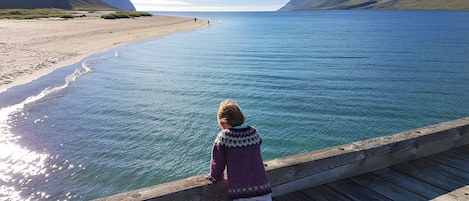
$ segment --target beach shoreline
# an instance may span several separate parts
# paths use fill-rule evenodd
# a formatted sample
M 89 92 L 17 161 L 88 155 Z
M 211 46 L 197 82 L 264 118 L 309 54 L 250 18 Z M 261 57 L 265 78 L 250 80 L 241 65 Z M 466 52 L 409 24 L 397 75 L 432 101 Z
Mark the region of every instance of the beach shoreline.
M 128 19 L 106 20 L 96 16 L 63 20 L 65 19 L 8 20 L 0 20 L 0 73 L 0 93 L 12 87 L 30 82 L 52 72 L 59 68 L 68 66 L 78 62 L 91 55 L 131 43 L 183 31 L 189 31 L 206 26 L 208 22 L 207 20 L 179 17 L 161 16 L 143 17 Z

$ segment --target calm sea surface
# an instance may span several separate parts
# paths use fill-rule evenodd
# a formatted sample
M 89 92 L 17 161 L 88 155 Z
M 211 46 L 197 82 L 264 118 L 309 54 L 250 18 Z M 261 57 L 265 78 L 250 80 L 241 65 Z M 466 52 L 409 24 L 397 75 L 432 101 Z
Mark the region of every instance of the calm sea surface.
M 390 134 L 459 118 L 469 116 L 469 12 L 449 11 L 319 11 L 314 12 L 216 13 L 166 13 L 162 14 L 214 19 L 209 26 L 198 30 L 175 34 L 122 47 L 89 57 L 81 63 L 61 69 L 33 83 L 15 88 L 0 94 L 0 200 L 87 200 L 208 172 L 211 146 L 219 129 L 215 120 L 219 102 L 231 97 L 238 101 L 247 117 L 247 122 L 259 130 L 263 138 L 263 156 L 265 160 Z

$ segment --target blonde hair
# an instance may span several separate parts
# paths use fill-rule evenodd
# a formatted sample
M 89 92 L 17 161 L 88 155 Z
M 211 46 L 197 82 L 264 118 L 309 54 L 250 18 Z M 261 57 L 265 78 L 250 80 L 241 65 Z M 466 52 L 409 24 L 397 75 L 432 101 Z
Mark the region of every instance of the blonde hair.
M 219 121 L 223 123 L 227 123 L 232 126 L 239 126 L 243 124 L 244 124 L 245 118 L 241 111 L 240 107 L 239 106 L 235 101 L 231 99 L 228 99 L 221 102 L 220 105 L 217 115 Z

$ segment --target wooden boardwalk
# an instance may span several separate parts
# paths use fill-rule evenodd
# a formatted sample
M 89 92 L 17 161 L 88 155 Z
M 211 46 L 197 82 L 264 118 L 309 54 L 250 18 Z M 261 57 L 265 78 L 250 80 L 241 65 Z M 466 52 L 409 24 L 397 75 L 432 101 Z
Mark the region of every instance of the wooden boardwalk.
M 341 201 L 356 200 L 360 201 L 377 200 L 415 201 L 424 200 L 457 201 L 469 201 L 469 117 L 459 119 L 390 135 L 354 142 L 347 144 L 270 160 L 265 162 L 267 172 L 273 191 L 273 201 L 306 201 L 310 200 L 327 201 Z M 196 176 L 96 199 L 100 201 L 114 201 L 118 200 L 133 201 L 149 200 L 158 201 L 228 201 L 226 193 L 226 181 L 213 184 L 206 179 L 206 175 Z
M 444 152 L 408 162 L 403 163 L 368 173 L 310 188 L 280 196 L 274 197 L 273 201 L 344 201 L 355 200 L 364 201 L 393 200 L 412 201 L 427 200 L 450 201 L 469 201 L 469 144 L 461 147 Z

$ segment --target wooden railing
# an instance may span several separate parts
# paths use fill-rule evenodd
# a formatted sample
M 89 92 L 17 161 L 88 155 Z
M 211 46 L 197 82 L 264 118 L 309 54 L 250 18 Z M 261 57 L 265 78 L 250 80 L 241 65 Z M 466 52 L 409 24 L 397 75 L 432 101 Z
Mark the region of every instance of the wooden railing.
M 269 180 L 273 188 L 273 196 L 285 194 L 306 188 L 319 185 L 383 168 L 404 162 L 438 153 L 464 145 L 469 144 L 469 117 L 391 135 L 356 142 L 311 152 L 275 159 L 265 162 Z M 226 183 L 213 184 L 205 179 L 206 175 L 201 175 L 180 180 L 123 193 L 99 199 L 99 201 L 116 200 L 153 200 L 157 201 L 164 200 L 198 200 L 203 201 L 226 200 Z

